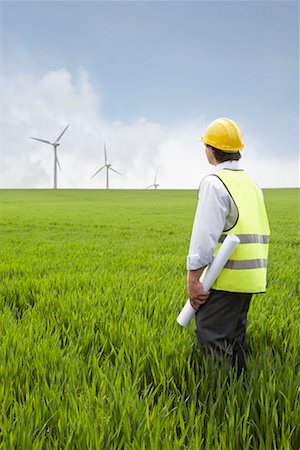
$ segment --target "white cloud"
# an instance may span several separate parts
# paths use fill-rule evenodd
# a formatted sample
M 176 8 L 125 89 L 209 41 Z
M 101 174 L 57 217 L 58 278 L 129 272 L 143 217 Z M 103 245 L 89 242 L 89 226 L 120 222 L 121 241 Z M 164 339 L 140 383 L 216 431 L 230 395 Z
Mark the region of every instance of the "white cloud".
M 170 126 L 152 122 L 144 118 L 137 118 L 133 123 L 127 124 L 116 121 L 112 122 L 105 120 L 101 111 L 101 100 L 88 80 L 88 73 L 82 69 L 74 79 L 66 69 L 49 72 L 39 79 L 23 75 L 5 81 L 3 110 L 4 114 L 2 147 L 2 188 L 50 188 L 53 183 L 53 150 L 49 145 L 31 140 L 30 136 L 41 138 L 51 141 L 55 140 L 67 124 L 71 124 L 61 141 L 61 145 L 58 149 L 62 171 L 58 176 L 58 186 L 64 188 L 105 188 L 105 175 L 104 171 L 91 180 L 91 175 L 104 164 L 103 146 L 104 140 L 107 146 L 108 160 L 116 170 L 122 172 L 122 176 L 111 172 L 109 185 L 113 188 L 143 188 L 152 183 L 158 169 L 158 182 L 161 188 L 185 188 L 196 189 L 201 178 L 211 171 L 197 138 L 206 125 L 202 119 Z M 244 152 L 243 164 L 262 187 L 286 187 L 298 185 L 298 161 L 266 159 L 256 153 L 254 140 L 250 135 L 251 149 Z
M 244 165 L 248 172 L 259 185 L 266 188 L 295 187 L 299 187 L 299 160 L 296 158 L 290 159 L 288 155 L 280 159 L 277 157 L 272 158 L 258 157 L 255 151 L 250 155 L 245 154 L 243 159 Z

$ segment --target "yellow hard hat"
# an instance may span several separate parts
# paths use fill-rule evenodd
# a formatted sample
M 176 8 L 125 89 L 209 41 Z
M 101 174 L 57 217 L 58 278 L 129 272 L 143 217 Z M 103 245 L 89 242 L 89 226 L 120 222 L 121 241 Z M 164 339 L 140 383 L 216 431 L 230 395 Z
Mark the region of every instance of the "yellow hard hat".
M 203 137 L 202 136 L 199 140 L 222 151 L 227 152 L 237 152 L 243 149 L 244 145 L 243 143 L 243 139 L 241 130 L 237 124 L 233 121 L 227 118 L 219 118 L 210 123 L 207 128 Z

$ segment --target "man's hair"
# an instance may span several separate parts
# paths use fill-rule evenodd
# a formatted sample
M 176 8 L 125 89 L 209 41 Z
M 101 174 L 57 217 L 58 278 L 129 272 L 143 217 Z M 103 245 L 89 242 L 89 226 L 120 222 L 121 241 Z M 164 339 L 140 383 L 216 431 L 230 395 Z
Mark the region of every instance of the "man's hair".
M 212 146 L 208 145 L 208 147 L 212 149 L 213 153 L 214 156 L 217 162 L 231 161 L 235 160 L 238 161 L 241 157 L 240 151 L 231 153 L 222 151 Z

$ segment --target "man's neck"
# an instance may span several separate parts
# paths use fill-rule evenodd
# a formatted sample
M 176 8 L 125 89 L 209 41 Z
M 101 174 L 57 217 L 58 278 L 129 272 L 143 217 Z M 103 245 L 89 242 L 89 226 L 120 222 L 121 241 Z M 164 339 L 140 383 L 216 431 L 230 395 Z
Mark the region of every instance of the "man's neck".
M 216 165 L 215 167 L 215 171 L 218 171 L 224 169 L 236 170 L 240 170 L 239 163 L 239 161 L 235 160 L 230 160 L 222 162 L 221 162 Z

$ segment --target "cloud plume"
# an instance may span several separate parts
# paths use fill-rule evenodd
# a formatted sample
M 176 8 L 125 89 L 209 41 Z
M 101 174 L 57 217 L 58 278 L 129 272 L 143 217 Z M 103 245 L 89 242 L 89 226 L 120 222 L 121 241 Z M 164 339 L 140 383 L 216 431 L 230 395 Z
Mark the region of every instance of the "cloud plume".
M 62 138 L 58 152 L 62 170 L 58 175 L 58 186 L 62 188 L 105 188 L 105 175 L 104 170 L 91 180 L 92 174 L 104 164 L 103 142 L 107 145 L 108 162 L 123 175 L 111 173 L 109 185 L 113 188 L 144 188 L 152 183 L 157 170 L 160 188 L 196 189 L 201 178 L 211 171 L 197 138 L 207 124 L 202 118 L 196 118 L 192 121 L 168 125 L 153 122 L 140 116 L 131 123 L 106 120 L 102 113 L 100 96 L 94 89 L 89 80 L 87 72 L 82 69 L 74 76 L 66 69 L 49 72 L 40 77 L 21 75 L 5 81 L 3 110 L 4 114 L 2 148 L 2 188 L 51 188 L 53 184 L 53 150 L 51 146 L 30 139 L 31 136 L 54 141 L 69 123 L 69 128 Z M 298 185 L 298 173 L 293 160 L 284 164 L 277 159 L 266 160 L 255 154 L 255 143 L 249 155 L 245 152 L 245 163 L 250 172 L 262 187 L 284 187 Z

